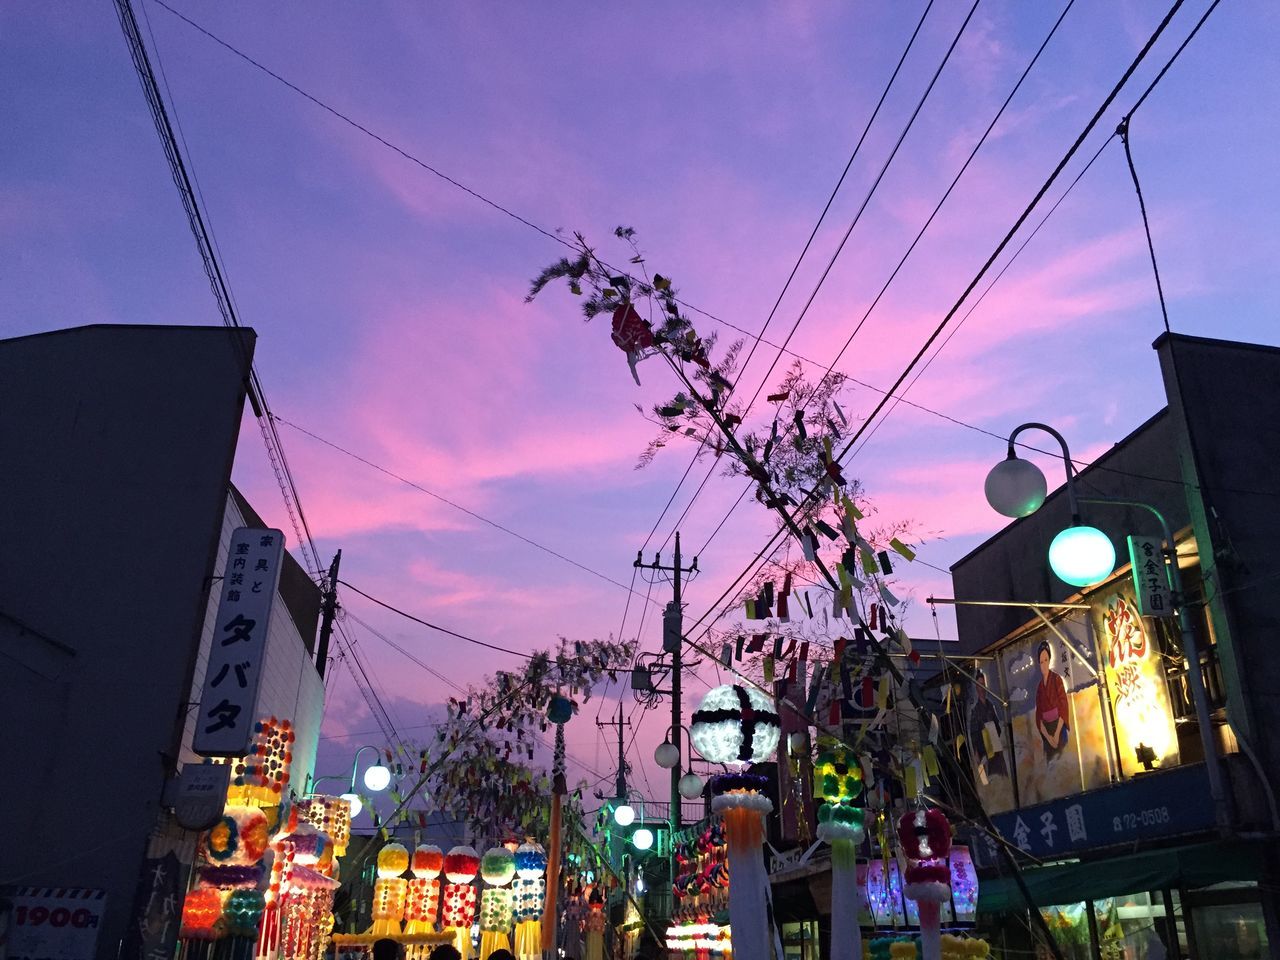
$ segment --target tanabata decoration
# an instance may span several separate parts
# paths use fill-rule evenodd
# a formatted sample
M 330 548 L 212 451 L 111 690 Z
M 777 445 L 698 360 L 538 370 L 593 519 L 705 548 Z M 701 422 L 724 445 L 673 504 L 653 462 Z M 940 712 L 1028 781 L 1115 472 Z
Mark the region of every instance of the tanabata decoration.
M 269 842 L 269 828 L 267 815 L 260 808 L 235 806 L 227 808 L 218 823 L 209 831 L 206 843 L 206 853 L 212 863 L 229 866 L 239 866 L 256 864 L 262 859 Z
M 970 939 L 944 934 L 941 938 L 941 955 L 944 960 L 981 960 L 990 956 L 990 945 L 986 940 L 978 939 Z
M 720 775 L 712 781 L 712 810 L 723 815 L 728 845 L 730 924 L 734 932 L 734 954 L 737 960 L 768 960 L 771 951 L 769 887 L 763 859 L 764 819 L 774 806 L 761 791 L 767 786 L 767 778 L 746 773 Z M 775 752 L 780 736 L 780 722 L 771 700 L 755 688 L 724 684 L 709 691 L 692 717 L 691 736 L 694 748 L 711 763 L 738 764 L 767 761 Z
M 230 935 L 247 938 L 257 938 L 259 931 L 259 926 L 265 907 L 265 896 L 262 891 L 255 889 L 236 889 L 231 891 L 224 906 L 224 914 Z
M 351 824 L 351 808 L 350 801 L 342 797 L 319 795 L 313 795 L 299 801 L 295 806 L 300 821 L 308 823 L 329 837 L 333 847 L 334 855 L 338 857 L 344 857 L 350 840 Z
M 480 920 L 481 939 L 480 944 L 480 959 L 485 960 L 497 949 L 511 950 L 509 935 L 514 922 L 514 910 L 513 891 L 508 886 L 515 875 L 515 865 L 513 853 L 503 847 L 493 847 L 481 857 L 481 877 L 486 886 L 481 895 Z
M 408 884 L 401 876 L 409 867 L 410 858 L 408 850 L 401 844 L 393 842 L 383 846 L 377 857 L 377 879 L 374 886 L 372 911 L 373 923 L 369 933 L 376 936 L 389 936 L 401 933 L 401 922 L 404 917 Z
M 950 899 L 950 870 L 947 860 L 951 847 L 951 828 L 946 816 L 938 809 L 922 807 L 905 812 L 897 824 L 898 837 L 907 860 L 903 889 L 906 896 L 918 903 L 921 934 L 921 953 L 923 960 L 941 960 L 940 903 Z
M 409 934 L 425 933 L 434 931 L 440 903 L 440 876 L 444 863 L 444 853 L 439 847 L 431 845 L 420 845 L 412 852 L 411 869 L 414 876 L 407 883 L 405 918 L 405 932 Z
M 465 960 L 471 953 L 470 931 L 475 920 L 477 900 L 476 890 L 472 883 L 479 871 L 480 857 L 471 846 L 460 845 L 451 848 L 444 858 L 443 870 L 448 883 L 443 889 L 441 925 L 444 929 L 453 933 L 455 938 L 454 943 Z
M 817 835 L 832 847 L 831 934 L 831 957 L 835 960 L 860 960 L 863 954 L 859 919 L 862 907 L 857 875 L 856 851 L 864 836 L 864 811 L 860 803 L 863 791 L 863 776 L 859 758 L 845 745 L 838 742 L 822 742 L 814 767 L 814 792 L 825 801 L 819 811 Z
M 604 960 L 604 932 L 606 924 L 603 899 L 598 889 L 593 889 L 590 896 L 588 905 L 589 911 L 584 924 L 585 936 L 585 943 L 584 960 Z
M 514 855 L 517 877 L 513 885 L 515 903 L 514 916 L 516 921 L 514 953 L 522 960 L 532 960 L 541 956 L 541 920 L 543 912 L 546 886 L 543 878 L 547 865 L 546 853 L 540 844 L 530 841 L 518 846 Z
M 547 863 L 543 914 L 541 920 L 541 948 L 544 953 L 554 952 L 557 929 L 557 898 L 559 893 L 562 840 L 562 816 L 563 798 L 567 794 L 566 769 L 566 750 L 564 725 L 576 712 L 576 704 L 568 698 L 556 693 L 550 700 L 547 716 L 556 726 L 552 768 L 552 792 L 548 844 L 551 853 Z
M 964 846 L 952 846 L 949 860 L 952 895 L 951 901 L 954 911 L 954 920 L 959 925 L 973 925 L 976 920 L 979 880 L 968 848 Z
M 179 935 L 182 939 L 197 940 L 212 940 L 219 939 L 227 935 L 227 924 L 222 923 L 224 892 L 214 887 L 198 886 L 187 892 L 183 905 Z
M 255 722 L 253 742 L 249 753 L 234 761 L 228 799 L 230 804 L 266 807 L 279 807 L 284 791 L 290 780 L 290 768 L 295 735 L 290 721 L 271 717 Z

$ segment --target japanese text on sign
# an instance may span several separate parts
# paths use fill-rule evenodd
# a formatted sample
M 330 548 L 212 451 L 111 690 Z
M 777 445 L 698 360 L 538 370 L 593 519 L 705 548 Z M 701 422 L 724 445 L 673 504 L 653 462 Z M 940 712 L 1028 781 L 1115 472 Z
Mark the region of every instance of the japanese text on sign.
M 1132 536 L 1128 537 L 1132 574 L 1139 616 L 1147 617 L 1172 617 L 1174 613 L 1171 591 L 1169 587 L 1161 541 L 1155 538 Z
M 248 751 L 257 712 L 257 699 L 271 610 L 279 578 L 285 536 L 276 529 L 238 528 L 232 535 L 224 576 L 219 584 L 220 597 L 192 749 L 203 756 L 242 756 Z

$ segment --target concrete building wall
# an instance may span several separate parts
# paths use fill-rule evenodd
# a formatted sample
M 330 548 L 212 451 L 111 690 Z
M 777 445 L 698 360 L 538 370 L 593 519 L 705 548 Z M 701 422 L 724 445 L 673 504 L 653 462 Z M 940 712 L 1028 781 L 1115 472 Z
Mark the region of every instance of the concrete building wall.
M 1262 756 L 1264 768 L 1274 771 L 1280 763 L 1280 739 L 1272 732 L 1280 712 L 1280 658 L 1275 651 L 1280 637 L 1280 443 L 1280 357 L 1279 348 L 1167 334 L 1156 341 L 1171 412 L 1183 428 L 1179 452 L 1187 487 L 1215 633 L 1230 640 L 1220 646 L 1231 724 Z
M 0 766 L 9 789 L 0 828 L 0 883 L 101 888 L 106 891 L 106 921 L 99 938 L 99 958 L 114 957 L 127 918 L 149 832 L 156 820 L 165 780 L 174 764 L 221 526 L 255 334 L 218 327 L 90 326 L 0 342 L 0 585 Z

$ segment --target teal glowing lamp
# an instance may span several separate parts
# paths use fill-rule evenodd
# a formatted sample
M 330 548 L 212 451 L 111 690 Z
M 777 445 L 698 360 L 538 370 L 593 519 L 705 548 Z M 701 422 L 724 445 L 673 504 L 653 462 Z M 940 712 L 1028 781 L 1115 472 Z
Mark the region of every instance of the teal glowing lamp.
M 1098 528 L 1077 523 L 1061 531 L 1051 542 L 1048 553 L 1050 568 L 1064 582 L 1077 587 L 1084 587 L 1104 581 L 1114 570 L 1116 559 L 1115 551 L 1109 537 Z

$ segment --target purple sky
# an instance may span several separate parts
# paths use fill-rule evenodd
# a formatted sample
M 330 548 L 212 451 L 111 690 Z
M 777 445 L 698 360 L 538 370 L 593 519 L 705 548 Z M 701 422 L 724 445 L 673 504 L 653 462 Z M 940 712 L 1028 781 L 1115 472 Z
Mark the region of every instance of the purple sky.
M 258 366 L 277 414 L 620 582 L 690 457 L 676 447 L 643 472 L 632 469 L 652 430 L 631 407 L 667 398 L 673 386 L 656 365 L 643 365 L 636 389 L 604 325 L 584 326 L 560 291 L 524 306 L 527 280 L 563 248 L 341 122 L 147 0 L 134 0 L 166 80 L 244 322 L 259 331 Z M 636 226 L 651 267 L 674 277 L 688 302 L 758 332 L 925 5 L 918 3 L 631 4 L 608 7 L 506 3 L 303 5 L 173 0 L 174 6 L 244 52 L 425 162 L 544 228 L 582 231 L 604 247 L 615 224 Z M 95 322 L 220 323 L 111 5 L 15 1 L 0 16 L 0 333 L 10 336 Z M 1163 403 L 1152 341 L 1162 328 L 1137 206 L 1119 142 L 1114 141 L 908 395 L 913 401 L 999 435 L 1028 418 L 1057 424 L 1084 458 L 1119 440 Z M 1280 273 L 1276 51 L 1280 9 L 1259 0 L 1237 0 L 1219 9 L 1134 119 L 1132 139 L 1176 331 L 1276 344 Z M 557 560 L 284 426 L 280 427 L 322 555 L 344 549 L 343 578 L 429 620 L 491 642 L 524 649 L 619 631 L 626 591 Z M 890 384 L 1054 166 L 1163 15 L 1164 4 L 1077 2 L 960 186 L 839 364 L 842 371 L 878 387 Z M 984 0 L 790 347 L 826 365 L 847 337 L 1060 13 L 1061 4 Z M 862 480 L 885 520 L 912 519 L 926 538 L 919 557 L 943 569 L 1000 526 L 981 496 L 983 475 L 1004 454 L 1000 440 L 902 405 L 845 471 Z M 775 342 L 790 328 L 970 6 L 937 2 L 768 337 Z M 348 620 L 396 721 L 410 738 L 449 688 Z M 347 593 L 348 609 L 462 685 L 511 660 L 415 627 Z M 772 532 L 762 508 L 745 503 L 700 559 L 704 574 L 687 595 L 697 617 Z M 338 671 L 330 695 L 321 760 L 336 769 L 374 726 L 349 674 Z M 1186 7 L 1051 195 L 1056 200 L 1206 8 L 1197 0 Z M 269 521 L 289 529 L 254 423 L 247 419 L 234 477 Z M 740 481 L 713 478 L 683 523 L 686 549 L 699 549 L 741 490 Z M 592 778 L 610 773 L 612 751 L 593 727 L 594 704 L 569 729 L 570 751 Z M 902 578 L 915 600 L 951 591 L 944 574 L 916 564 Z M 646 766 L 665 722 L 649 713 L 635 755 Z M 762 347 L 742 383 L 753 392 L 775 351 Z M 845 409 L 865 415 L 879 395 L 857 387 Z M 931 636 L 927 606 L 917 603 L 908 627 Z M 696 469 L 673 506 L 680 512 L 706 467 Z M 641 639 L 655 647 L 660 618 L 649 615 Z M 640 626 L 633 602 L 625 633 Z

